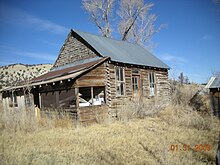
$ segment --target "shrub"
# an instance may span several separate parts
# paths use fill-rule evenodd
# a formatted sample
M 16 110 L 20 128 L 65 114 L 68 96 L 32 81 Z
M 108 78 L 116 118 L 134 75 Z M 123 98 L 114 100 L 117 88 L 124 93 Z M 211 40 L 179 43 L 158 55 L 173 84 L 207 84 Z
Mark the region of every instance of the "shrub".
M 136 101 L 127 101 L 123 103 L 123 105 L 117 107 L 116 111 L 117 115 L 117 119 L 120 121 L 126 121 L 126 122 L 131 120 L 135 118 L 143 119 L 147 117 L 148 116 L 152 116 L 158 113 L 158 112 L 163 110 L 167 104 L 163 101 L 162 100 L 154 99 L 154 100 L 150 102 L 151 101 L 134 102 Z

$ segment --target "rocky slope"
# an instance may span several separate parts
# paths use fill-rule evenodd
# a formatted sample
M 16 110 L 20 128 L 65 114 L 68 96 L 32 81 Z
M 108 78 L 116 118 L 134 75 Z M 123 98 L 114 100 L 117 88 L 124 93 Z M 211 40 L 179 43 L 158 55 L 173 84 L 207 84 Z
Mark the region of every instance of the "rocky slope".
M 0 69 L 0 89 L 3 88 L 10 86 L 15 86 L 23 84 L 29 80 L 36 77 L 46 73 L 51 69 L 52 65 L 53 64 L 40 64 L 34 65 L 16 64 L 11 64 L 13 65 L 1 66 Z

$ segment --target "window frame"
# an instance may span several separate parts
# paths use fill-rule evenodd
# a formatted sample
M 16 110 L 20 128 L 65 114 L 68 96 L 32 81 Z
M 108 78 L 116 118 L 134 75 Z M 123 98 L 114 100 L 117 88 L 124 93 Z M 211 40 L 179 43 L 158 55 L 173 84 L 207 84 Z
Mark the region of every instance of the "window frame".
M 132 68 L 131 71 L 132 76 L 131 77 L 131 82 L 133 94 L 136 93 L 140 93 L 141 88 L 142 90 L 141 82 L 140 69 L 138 68 Z M 133 79 L 134 78 L 137 80 L 135 84 L 134 84 Z M 136 89 L 134 89 L 134 85 L 135 85 L 136 85 Z
M 104 86 L 90 86 L 88 87 L 79 87 L 79 92 L 80 94 L 80 89 L 83 90 L 83 88 L 86 89 L 84 88 L 89 88 L 89 90 L 88 90 L 90 95 L 89 99 L 90 98 L 88 101 L 84 98 L 80 96 L 78 97 L 80 98 L 79 102 L 84 100 L 85 102 L 83 103 L 88 103 L 88 105 L 84 105 L 81 103 L 79 103 L 79 107 L 81 108 L 82 107 L 97 106 L 107 105 L 105 104 L 107 103 L 106 96 L 106 87 Z M 98 90 L 102 89 L 103 91 L 103 98 L 97 95 L 94 94 L 96 93 L 95 90 L 96 92 L 99 87 L 100 89 Z M 95 102 L 93 101 L 101 101 L 100 105 L 98 102 L 98 104 Z M 99 95 L 101 94 L 100 92 Z
M 154 97 L 156 94 L 156 87 L 155 76 L 155 72 L 151 70 L 149 72 L 149 96 Z M 153 88 L 153 95 L 151 92 L 151 88 Z
M 115 69 L 115 80 L 116 92 L 116 96 L 123 96 L 127 95 L 125 93 L 126 90 L 124 89 L 126 89 L 125 78 L 125 71 L 124 67 L 116 66 Z M 121 90 L 121 86 L 123 86 L 123 91 Z M 121 73 L 123 73 L 123 75 L 121 78 Z M 118 68 L 118 73 L 117 70 Z M 117 73 L 119 74 L 118 76 Z
M 140 81 L 140 77 L 138 76 L 136 76 L 132 75 L 132 88 L 133 92 L 139 92 L 140 88 L 139 81 Z M 133 80 L 133 79 L 137 81 L 136 82 L 134 81 Z M 136 87 L 136 88 L 135 89 L 135 87 Z

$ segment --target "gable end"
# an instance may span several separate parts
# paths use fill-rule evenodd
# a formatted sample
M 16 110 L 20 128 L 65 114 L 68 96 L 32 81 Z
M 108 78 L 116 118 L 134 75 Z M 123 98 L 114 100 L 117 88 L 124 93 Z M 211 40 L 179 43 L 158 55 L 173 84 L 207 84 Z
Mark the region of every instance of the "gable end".
M 58 57 L 53 67 L 53 69 L 61 66 L 79 61 L 80 61 L 96 57 L 100 57 L 100 56 L 96 50 L 94 49 L 79 36 L 75 33 L 72 32 L 74 31 L 71 31 L 68 36 L 60 50 L 60 52 Z

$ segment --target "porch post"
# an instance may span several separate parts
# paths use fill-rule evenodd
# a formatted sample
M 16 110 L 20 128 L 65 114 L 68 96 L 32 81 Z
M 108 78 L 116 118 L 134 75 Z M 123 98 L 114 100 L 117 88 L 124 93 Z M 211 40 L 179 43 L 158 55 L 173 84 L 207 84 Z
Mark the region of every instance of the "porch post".
M 76 108 L 78 112 L 79 104 L 79 88 L 77 87 L 75 87 L 75 91 L 76 101 Z
M 75 87 L 75 91 L 76 101 L 76 111 L 77 115 L 76 118 L 78 124 L 80 116 L 79 111 L 79 88 L 77 87 Z

